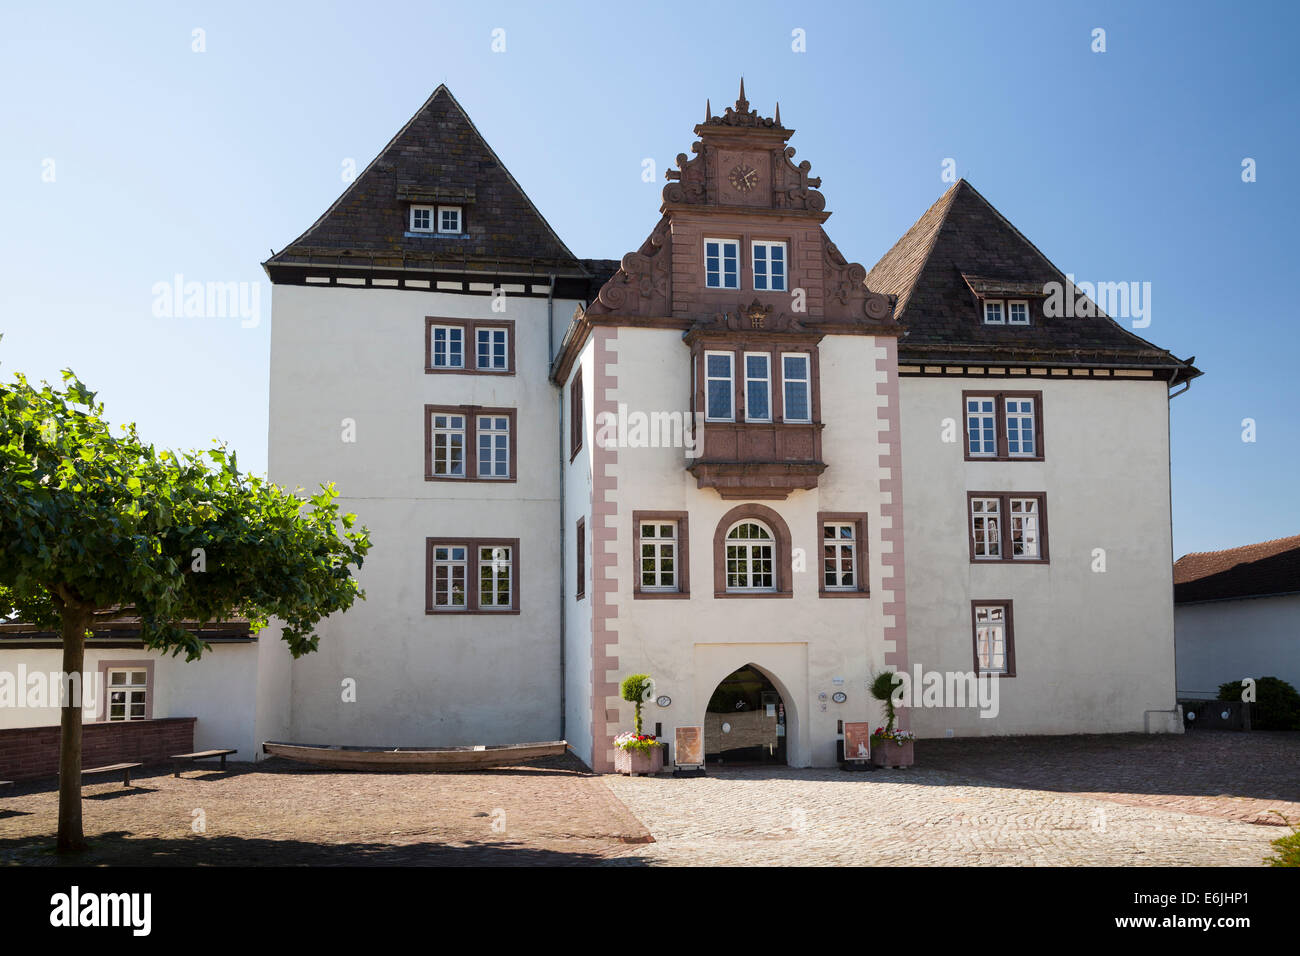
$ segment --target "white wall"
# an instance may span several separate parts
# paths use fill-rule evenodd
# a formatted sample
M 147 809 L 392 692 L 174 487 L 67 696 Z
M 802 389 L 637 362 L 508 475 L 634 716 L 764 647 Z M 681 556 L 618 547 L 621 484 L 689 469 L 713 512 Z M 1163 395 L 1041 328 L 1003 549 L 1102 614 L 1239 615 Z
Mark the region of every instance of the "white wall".
M 1179 697 L 1215 699 L 1220 684 L 1248 677 L 1276 676 L 1300 689 L 1300 594 L 1178 605 L 1174 609 L 1177 647 L 1177 681 Z
M 981 719 L 975 709 L 922 709 L 911 712 L 918 736 L 1020 734 L 1102 733 L 1182 728 L 1171 716 L 1144 713 L 1175 708 L 1167 389 L 1160 381 L 1049 380 L 1021 377 L 992 381 L 970 378 L 904 377 L 901 400 L 906 511 L 905 538 L 908 587 L 909 657 L 928 670 L 969 672 L 973 667 L 971 599 L 1012 599 L 1016 677 L 1000 679 L 999 717 Z M 1050 565 L 972 565 L 969 555 L 966 491 L 1046 491 Z M 1044 462 L 964 462 L 962 389 L 1043 390 Z M 1106 572 L 1093 572 L 1094 549 L 1105 549 Z M 955 420 L 957 442 L 942 441 L 945 419 Z
M 260 746 L 254 727 L 256 674 L 258 651 L 257 643 L 216 644 L 197 661 L 187 662 L 183 656 L 177 657 L 142 648 L 87 648 L 84 660 L 84 672 L 97 675 L 101 661 L 153 663 L 152 718 L 196 717 L 194 744 L 196 750 L 237 748 L 239 753 L 230 759 L 251 762 Z M 0 669 L 16 675 L 24 665 L 27 673 L 59 673 L 62 668 L 62 649 L 53 648 L 0 648 Z M 0 707 L 0 727 L 9 728 L 59 725 L 59 707 L 30 708 L 24 707 Z M 94 712 L 83 712 L 85 722 L 97 720 L 103 704 L 96 698 Z
M 561 394 L 564 412 L 562 432 L 556 441 L 564 466 L 565 498 L 563 529 L 565 545 L 563 556 L 565 616 L 565 720 L 564 733 L 575 754 L 590 767 L 592 763 L 592 585 L 594 573 L 592 555 L 592 478 L 593 416 L 592 343 L 588 342 L 576 360 Z M 584 434 L 582 447 L 569 463 L 570 386 L 578 375 L 583 378 Z M 578 517 L 585 517 L 586 535 L 586 595 L 580 601 L 576 596 L 576 552 L 574 538 Z
M 759 502 L 778 512 L 789 526 L 793 549 L 803 549 L 804 569 L 794 571 L 792 599 L 714 598 L 713 537 L 722 515 L 743 501 L 722 499 L 715 489 L 698 489 L 681 448 L 619 448 L 616 568 L 618 616 L 616 620 L 618 672 L 611 679 L 640 671 L 654 676 L 658 692 L 672 697 L 670 708 L 646 707 L 646 723 L 662 722 L 665 738 L 672 740 L 676 726 L 703 726 L 708 701 L 721 678 L 751 661 L 765 671 L 783 691 L 789 722 L 788 761 L 795 766 L 824 766 L 834 763 L 837 720 L 879 720 L 879 706 L 864 693 L 869 676 L 884 665 L 880 523 L 879 456 L 883 450 L 877 435 L 876 359 L 885 354 L 870 336 L 826 336 L 820 347 L 824 460 L 830 463 L 814 491 L 796 491 L 785 499 Z M 622 327 L 616 341 L 617 398 L 635 411 L 689 410 L 691 359 L 678 331 Z M 690 600 L 634 600 L 633 511 L 666 510 L 689 512 Z M 869 599 L 827 599 L 818 597 L 820 540 L 817 511 L 868 512 Z M 611 698 L 622 717 L 612 733 L 632 729 L 633 705 Z M 849 695 L 844 705 L 828 701 L 838 689 Z
M 342 506 L 369 528 L 374 546 L 358 578 L 368 598 L 320 625 L 320 650 L 291 664 L 291 714 L 283 736 L 303 742 L 397 746 L 487 744 L 549 739 L 559 736 L 559 607 L 561 580 L 558 471 L 554 452 L 559 423 L 554 387 L 548 383 L 547 300 L 508 297 L 506 313 L 492 313 L 490 296 L 393 290 L 275 286 L 273 291 L 270 441 L 270 476 L 276 483 L 313 489 L 323 481 L 337 482 Z M 425 613 L 425 537 L 519 537 L 522 614 L 430 616 Z M 499 484 L 425 481 L 423 405 L 427 404 L 517 407 L 518 482 Z M 425 316 L 509 319 L 515 321 L 515 376 L 425 374 Z M 341 441 L 341 420 L 356 421 L 356 443 Z M 342 701 L 343 679 L 356 680 L 357 702 Z M 556 302 L 557 322 L 564 322 L 576 303 Z

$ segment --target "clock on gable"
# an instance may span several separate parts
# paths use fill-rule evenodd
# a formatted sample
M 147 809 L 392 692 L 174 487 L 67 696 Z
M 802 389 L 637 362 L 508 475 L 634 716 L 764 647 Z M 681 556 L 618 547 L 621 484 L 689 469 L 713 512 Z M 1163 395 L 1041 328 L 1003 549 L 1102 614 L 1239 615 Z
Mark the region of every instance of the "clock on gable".
M 754 168 L 746 163 L 742 162 L 729 171 L 728 178 L 733 188 L 742 193 L 748 193 L 757 185 L 758 173 Z
M 770 200 L 770 159 L 765 153 L 751 150 L 719 150 L 716 157 L 716 175 L 721 201 L 735 204 L 757 206 L 767 205 Z

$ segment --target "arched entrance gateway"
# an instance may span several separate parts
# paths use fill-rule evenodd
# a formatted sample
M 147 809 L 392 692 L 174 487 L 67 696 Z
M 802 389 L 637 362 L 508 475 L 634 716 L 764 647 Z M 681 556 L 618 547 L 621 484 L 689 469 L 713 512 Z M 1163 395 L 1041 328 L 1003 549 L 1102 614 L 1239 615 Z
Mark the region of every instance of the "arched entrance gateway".
M 767 764 L 787 764 L 787 718 L 786 705 L 774 683 L 754 664 L 747 664 L 730 674 L 720 682 L 710 698 L 705 719 L 705 760 L 710 765 Z

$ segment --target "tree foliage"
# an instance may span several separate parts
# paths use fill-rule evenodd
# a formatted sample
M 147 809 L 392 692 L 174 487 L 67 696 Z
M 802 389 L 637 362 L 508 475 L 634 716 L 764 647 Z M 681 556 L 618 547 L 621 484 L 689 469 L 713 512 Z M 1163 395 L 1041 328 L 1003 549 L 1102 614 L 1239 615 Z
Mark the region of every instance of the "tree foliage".
M 195 660 L 209 647 L 181 624 L 246 618 L 255 631 L 273 616 L 283 622 L 281 634 L 295 658 L 316 649 L 318 640 L 312 629 L 325 616 L 348 608 L 362 594 L 353 576 L 371 545 L 367 531 L 355 526 L 355 515 L 339 513 L 332 484 L 305 500 L 260 478 L 239 473 L 235 456 L 223 444 L 203 453 L 159 450 L 141 440 L 133 424 L 113 433 L 94 394 L 65 369 L 62 388 L 32 385 L 22 374 L 0 389 L 0 616 L 58 628 L 62 636 L 64 673 L 83 672 L 85 637 L 92 625 L 129 613 L 139 616 L 145 646 Z M 84 849 L 81 815 L 81 701 L 65 701 L 62 705 L 58 849 Z
M 94 395 L 69 371 L 63 373 L 65 389 L 32 385 L 20 374 L 12 386 L 0 386 L 0 609 L 33 624 L 57 625 L 66 606 L 85 607 L 99 620 L 124 607 L 138 612 L 146 645 L 197 659 L 206 646 L 178 623 L 246 617 L 258 629 L 273 615 L 285 623 L 281 634 L 295 657 L 316 649 L 315 623 L 328 614 L 348 608 L 361 593 L 353 576 L 370 546 L 367 531 L 355 527 L 355 515 L 339 513 L 332 484 L 306 500 L 238 469 L 235 454 L 221 445 L 205 452 L 174 453 L 142 442 L 132 424 L 114 436 Z

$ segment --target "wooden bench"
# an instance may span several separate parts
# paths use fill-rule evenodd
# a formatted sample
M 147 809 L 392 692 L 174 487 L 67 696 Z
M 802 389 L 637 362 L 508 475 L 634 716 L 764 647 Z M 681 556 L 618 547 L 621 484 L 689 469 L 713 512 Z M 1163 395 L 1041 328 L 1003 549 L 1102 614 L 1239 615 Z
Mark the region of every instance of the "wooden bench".
M 13 781 L 8 781 L 0 780 L 0 788 L 8 787 L 13 786 Z
M 182 762 L 187 761 L 191 762 L 202 759 L 220 757 L 220 768 L 223 772 L 226 768 L 226 756 L 237 753 L 237 749 L 216 749 L 197 752 L 175 755 L 169 757 L 173 761 L 174 777 L 179 777 L 182 770 Z
M 131 786 L 130 775 L 132 770 L 144 766 L 140 762 L 126 762 L 91 768 L 85 768 L 81 771 L 83 779 L 88 776 L 97 774 L 121 771 L 123 775 L 123 787 Z

